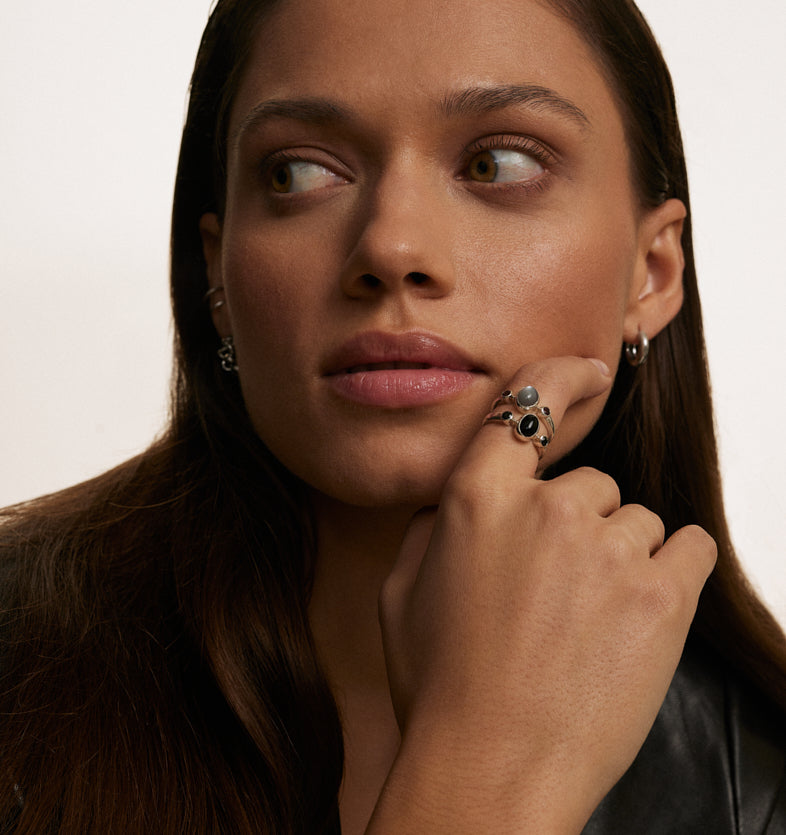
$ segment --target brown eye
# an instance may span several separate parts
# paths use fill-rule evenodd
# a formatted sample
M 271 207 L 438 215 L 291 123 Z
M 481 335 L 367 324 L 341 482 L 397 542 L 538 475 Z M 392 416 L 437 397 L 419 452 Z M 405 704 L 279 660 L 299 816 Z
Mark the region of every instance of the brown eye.
M 493 155 L 490 151 L 483 151 L 472 158 L 469 167 L 469 175 L 471 179 L 482 182 L 493 182 L 497 174 L 497 163 Z
M 467 177 L 476 182 L 504 184 L 526 183 L 538 179 L 545 171 L 544 167 L 532 154 L 525 150 L 502 148 L 490 148 L 477 153 L 471 158 L 467 171 Z
M 292 171 L 289 163 L 283 163 L 274 167 L 271 173 L 271 183 L 274 190 L 280 193 L 286 193 L 290 191 L 292 184 Z
M 345 179 L 330 169 L 316 162 L 298 159 L 281 159 L 273 164 L 268 170 L 269 182 L 274 192 L 281 194 L 294 194 L 318 190 L 343 183 Z

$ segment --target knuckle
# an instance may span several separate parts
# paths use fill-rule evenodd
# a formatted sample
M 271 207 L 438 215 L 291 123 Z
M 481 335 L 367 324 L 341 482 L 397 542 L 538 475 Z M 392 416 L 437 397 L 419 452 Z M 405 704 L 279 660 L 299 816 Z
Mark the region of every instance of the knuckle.
M 503 507 L 510 503 L 511 485 L 500 478 L 480 478 L 465 468 L 454 471 L 443 490 L 440 506 L 442 512 L 454 518 L 470 521 L 495 518 Z
M 685 530 L 687 535 L 694 539 L 693 549 L 697 556 L 697 559 L 701 559 L 707 577 L 711 573 L 715 566 L 718 555 L 718 549 L 716 541 L 702 528 L 697 525 L 690 525 Z
M 689 525 L 675 532 L 669 541 L 674 541 L 677 548 L 685 554 L 690 561 L 695 571 L 700 571 L 703 583 L 714 570 L 718 555 L 717 543 L 705 530 L 696 525 Z
M 612 477 L 593 467 L 584 465 L 573 470 L 565 475 L 569 477 L 572 473 L 577 477 L 587 479 L 598 479 L 602 480 L 606 479 L 614 483 L 615 483 Z
M 619 505 L 621 498 L 619 486 L 613 477 L 596 469 L 587 467 L 582 469 L 592 476 L 597 488 L 602 490 L 610 496 L 616 497 L 616 503 Z
M 450 476 L 443 489 L 442 498 L 442 504 L 449 502 L 455 504 L 462 504 L 469 503 L 475 498 L 477 493 L 478 479 L 467 467 L 457 467 Z
M 626 527 L 616 529 L 607 529 L 599 535 L 602 537 L 604 559 L 608 567 L 620 565 L 627 565 L 633 557 L 641 551 L 641 545 L 633 534 Z
M 613 477 L 594 468 L 586 466 L 582 466 L 563 475 L 549 483 L 559 484 L 563 488 L 573 490 L 595 503 L 595 499 L 602 499 L 604 504 L 614 504 L 619 508 L 621 501 L 621 496 L 619 486 Z
M 627 506 L 642 518 L 651 529 L 653 538 L 658 540 L 662 543 L 665 538 L 666 532 L 664 523 L 660 516 L 655 513 L 644 506 L 639 504 L 631 504 Z
M 465 470 L 461 469 L 454 472 L 450 477 L 443 490 L 441 505 L 443 512 L 451 511 L 462 516 L 467 515 L 484 500 L 487 495 L 486 490 L 479 490 L 478 480 Z
M 575 527 L 582 522 L 584 515 L 583 505 L 575 491 L 556 489 L 541 490 L 541 503 L 545 523 L 559 530 Z
M 656 536 L 660 543 L 664 542 L 666 535 L 666 529 L 662 518 L 653 512 L 643 508 L 650 516 L 656 535 Z

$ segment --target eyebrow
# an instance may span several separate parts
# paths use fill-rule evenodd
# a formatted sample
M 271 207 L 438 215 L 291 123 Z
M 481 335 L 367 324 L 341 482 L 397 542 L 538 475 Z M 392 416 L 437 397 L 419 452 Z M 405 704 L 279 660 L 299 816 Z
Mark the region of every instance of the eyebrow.
M 500 86 L 469 88 L 446 94 L 439 104 L 439 108 L 446 117 L 470 116 L 515 106 L 526 106 L 568 118 L 582 128 L 588 128 L 591 122 L 579 107 L 550 89 L 535 85 L 504 85 Z M 337 123 L 354 121 L 351 112 L 337 103 L 321 97 L 292 99 L 272 99 L 255 105 L 242 120 L 232 136 L 231 144 L 235 144 L 248 131 L 270 118 L 285 118 L 311 124 Z
M 244 133 L 271 118 L 285 118 L 312 124 L 318 124 L 328 122 L 342 122 L 350 121 L 349 111 L 335 103 L 323 98 L 300 98 L 282 100 L 274 99 L 257 104 L 245 116 L 236 129 L 232 138 L 232 144 L 236 143 Z
M 535 110 L 540 110 L 553 113 L 559 116 L 566 117 L 582 128 L 589 128 L 590 120 L 578 106 L 550 89 L 536 85 L 504 85 L 502 86 L 469 88 L 446 95 L 441 102 L 441 109 L 447 116 L 463 116 L 477 114 L 519 105 L 528 106 Z

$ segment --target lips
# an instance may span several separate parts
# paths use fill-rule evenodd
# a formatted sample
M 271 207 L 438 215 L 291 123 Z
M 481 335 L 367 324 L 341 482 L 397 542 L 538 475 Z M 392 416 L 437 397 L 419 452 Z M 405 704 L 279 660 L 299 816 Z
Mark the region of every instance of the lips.
M 347 367 L 349 368 L 342 370 L 346 373 L 358 373 L 364 371 L 393 370 L 412 369 L 424 369 L 432 366 L 427 363 L 395 361 L 391 362 L 368 363 Z
M 458 349 L 439 337 L 420 332 L 409 332 L 401 334 L 392 334 L 381 332 L 366 332 L 353 337 L 330 356 L 326 364 L 326 375 L 366 371 L 438 368 L 460 371 L 477 371 L 473 362 Z
M 380 332 L 367 332 L 353 337 L 331 354 L 326 362 L 324 376 L 333 392 L 342 398 L 364 405 L 392 409 L 431 405 L 459 393 L 471 385 L 482 371 L 460 350 L 442 338 L 422 332 L 395 334 Z

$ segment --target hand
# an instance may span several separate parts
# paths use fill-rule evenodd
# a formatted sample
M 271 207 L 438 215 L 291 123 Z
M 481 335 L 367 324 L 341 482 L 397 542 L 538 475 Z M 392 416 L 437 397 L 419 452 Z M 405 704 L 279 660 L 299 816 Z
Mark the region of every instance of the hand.
M 683 528 L 665 541 L 661 519 L 639 505 L 620 506 L 619 489 L 610 477 L 585 467 L 546 482 L 535 478 L 539 462 L 535 446 L 512 437 L 513 429 L 504 424 L 483 426 L 447 483 L 438 511 L 421 512 L 413 521 L 379 602 L 391 693 L 402 733 L 402 744 L 368 832 L 383 832 L 391 810 L 397 809 L 398 832 L 579 832 L 597 804 L 632 762 L 656 717 L 676 668 L 703 584 L 715 564 L 715 543 L 698 527 Z M 558 358 L 522 368 L 510 385 L 512 391 L 534 384 L 559 426 L 568 408 L 604 393 L 612 381 L 593 361 L 577 358 Z

